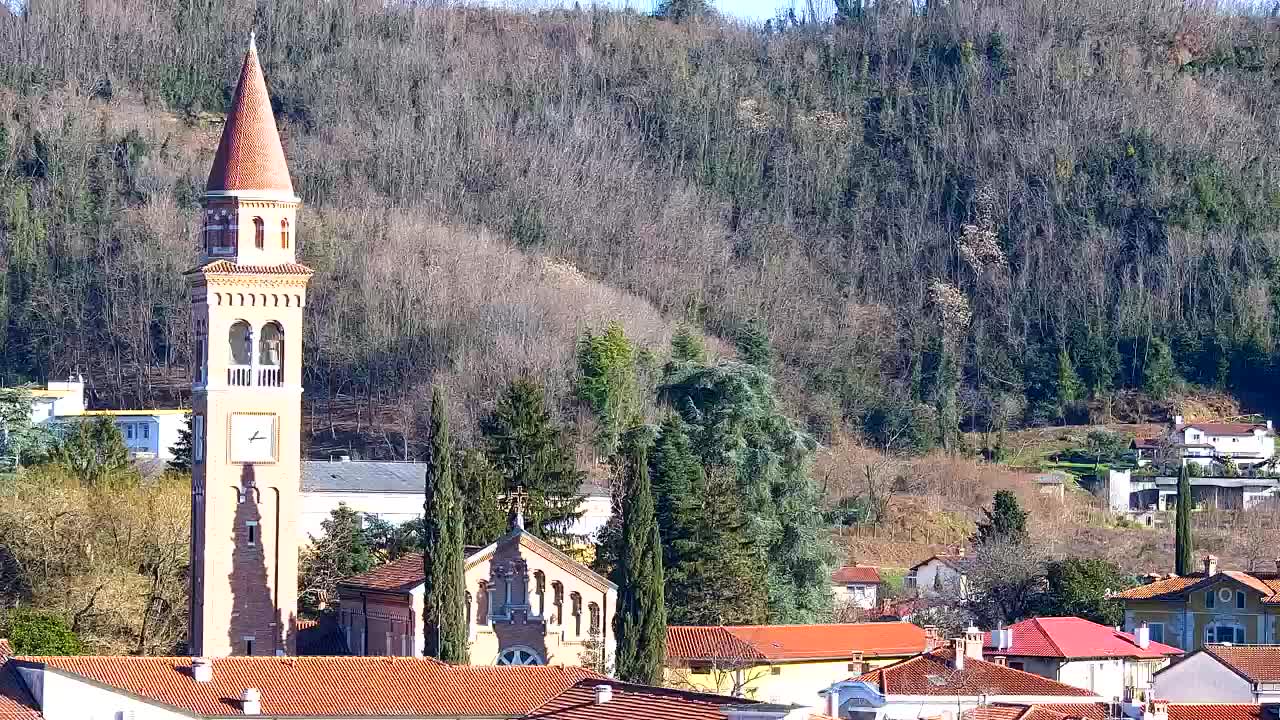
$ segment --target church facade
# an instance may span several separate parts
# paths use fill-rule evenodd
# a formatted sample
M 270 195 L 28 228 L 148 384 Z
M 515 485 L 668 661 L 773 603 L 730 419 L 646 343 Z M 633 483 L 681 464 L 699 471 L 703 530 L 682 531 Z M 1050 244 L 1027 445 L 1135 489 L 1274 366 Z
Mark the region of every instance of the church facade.
M 296 262 L 294 236 L 300 200 L 294 191 L 252 37 L 206 187 L 200 265 L 188 273 L 195 344 L 192 393 L 192 431 L 191 576 L 188 650 L 193 656 L 264 655 L 292 654 L 295 646 L 300 478 L 301 362 L 303 319 L 310 269 Z
M 472 665 L 580 665 L 611 668 L 616 644 L 611 625 L 617 601 L 617 586 L 516 525 L 512 530 L 490 546 L 468 552 L 465 562 L 466 610 L 470 659 Z M 422 554 L 412 554 L 339 583 L 338 628 L 346 648 L 354 655 L 422 656 L 423 625 L 424 574 Z

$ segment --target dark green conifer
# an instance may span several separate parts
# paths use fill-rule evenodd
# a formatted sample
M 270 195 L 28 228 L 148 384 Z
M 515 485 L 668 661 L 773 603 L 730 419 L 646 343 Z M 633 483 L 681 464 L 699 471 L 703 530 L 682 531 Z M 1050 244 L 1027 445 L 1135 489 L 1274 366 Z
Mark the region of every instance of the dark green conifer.
M 666 618 L 661 547 L 649 474 L 648 453 L 653 438 L 647 427 L 630 430 L 623 439 L 624 496 L 621 505 L 621 537 L 618 562 L 619 590 L 617 621 L 617 676 L 624 681 L 652 685 L 660 684 L 665 654 Z
M 423 528 L 425 597 L 424 604 L 425 654 L 452 664 L 467 663 L 467 631 L 464 605 L 463 526 L 461 500 L 454 482 L 450 454 L 448 421 L 443 391 L 437 386 L 432 394 L 430 456 L 426 472 Z

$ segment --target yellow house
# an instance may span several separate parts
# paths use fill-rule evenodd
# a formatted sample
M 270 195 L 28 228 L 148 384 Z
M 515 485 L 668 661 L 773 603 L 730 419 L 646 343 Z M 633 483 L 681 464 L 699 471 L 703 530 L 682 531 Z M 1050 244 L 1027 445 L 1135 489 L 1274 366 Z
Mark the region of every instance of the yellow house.
M 1149 628 L 1151 640 L 1191 651 L 1216 643 L 1248 644 L 1277 644 L 1277 617 L 1280 613 L 1280 572 L 1219 571 L 1216 557 L 1210 555 L 1205 558 L 1202 572 L 1181 576 L 1172 576 L 1116 594 L 1125 606 L 1125 631 L 1130 632 L 1145 624 Z
M 665 683 L 672 687 L 732 695 L 778 703 L 790 703 L 812 706 L 820 700 L 818 693 L 834 683 L 920 653 L 936 645 L 936 635 L 908 622 L 761 626 L 673 626 L 668 628 Z

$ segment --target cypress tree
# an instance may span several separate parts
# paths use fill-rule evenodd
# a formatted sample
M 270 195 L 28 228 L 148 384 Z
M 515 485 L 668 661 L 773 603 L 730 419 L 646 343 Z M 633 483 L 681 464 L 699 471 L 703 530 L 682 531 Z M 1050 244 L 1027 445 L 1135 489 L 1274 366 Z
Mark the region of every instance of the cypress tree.
M 1175 542 L 1175 571 L 1179 576 L 1191 573 L 1194 567 L 1193 552 L 1193 541 L 1190 516 L 1192 503 L 1192 492 L 1189 471 L 1184 461 L 1179 473 L 1178 497 L 1176 511 Z
M 648 468 L 648 450 L 652 440 L 648 428 L 630 430 L 624 439 L 624 496 L 621 505 L 621 538 L 618 563 L 619 593 L 617 620 L 617 675 L 623 681 L 654 685 L 660 683 L 665 654 L 666 619 L 661 547 Z
M 461 499 L 454 483 L 450 455 L 448 422 L 442 389 L 435 387 L 432 394 L 430 456 L 426 474 L 423 529 L 425 598 L 424 607 L 425 654 L 453 664 L 467 663 L 467 633 L 464 604 L 463 532 Z

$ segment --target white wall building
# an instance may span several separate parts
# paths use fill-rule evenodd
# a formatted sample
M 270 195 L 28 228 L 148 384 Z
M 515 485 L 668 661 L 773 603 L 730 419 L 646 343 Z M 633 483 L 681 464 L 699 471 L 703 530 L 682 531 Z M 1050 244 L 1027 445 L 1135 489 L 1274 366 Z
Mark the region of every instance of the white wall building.
M 958 546 L 949 554 L 936 555 L 910 568 L 905 579 L 908 588 L 913 588 L 919 597 L 940 598 L 968 599 L 969 589 L 967 570 L 972 558 L 967 556 L 964 546 Z
M 866 610 L 876 607 L 878 602 L 879 588 L 882 582 L 877 567 L 856 565 L 839 567 L 832 575 L 831 584 L 835 607 L 854 607 Z
M 1280 703 L 1280 645 L 1232 645 L 1210 644 L 1189 655 L 1183 660 L 1155 674 L 1154 695 L 1162 700 L 1185 703 L 1218 703 L 1273 704 Z
M 1181 447 L 1183 463 L 1192 462 L 1208 467 L 1216 458 L 1230 458 L 1238 467 L 1248 467 L 1270 461 L 1275 453 L 1275 437 L 1271 420 L 1261 424 L 1239 423 L 1183 423 L 1183 416 L 1176 416 L 1172 433 L 1173 442 Z
M 133 458 L 173 459 L 172 449 L 179 439 L 179 432 L 186 427 L 189 410 L 176 408 L 137 410 L 86 410 L 84 377 L 75 376 L 66 381 L 48 383 L 46 389 L 28 389 L 31 400 L 31 423 L 36 424 L 49 424 L 51 428 L 58 423 L 80 418 L 99 416 L 111 417 L 120 430 Z

